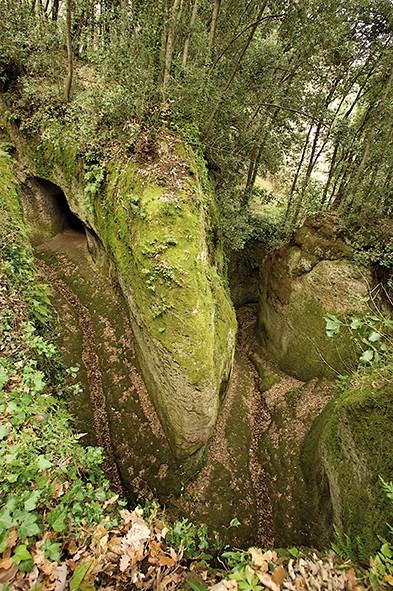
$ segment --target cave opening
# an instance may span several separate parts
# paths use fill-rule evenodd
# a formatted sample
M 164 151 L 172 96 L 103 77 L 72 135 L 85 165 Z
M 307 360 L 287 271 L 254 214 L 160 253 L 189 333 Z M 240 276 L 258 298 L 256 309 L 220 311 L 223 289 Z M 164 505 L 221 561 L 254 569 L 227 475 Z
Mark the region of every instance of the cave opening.
M 60 187 L 48 180 L 38 177 L 31 177 L 28 183 L 29 189 L 29 200 L 35 211 L 36 221 L 41 222 L 47 225 L 50 225 L 54 234 L 61 233 L 67 230 L 72 230 L 76 232 L 85 234 L 85 225 L 77 215 L 70 208 L 68 201 L 64 192 Z

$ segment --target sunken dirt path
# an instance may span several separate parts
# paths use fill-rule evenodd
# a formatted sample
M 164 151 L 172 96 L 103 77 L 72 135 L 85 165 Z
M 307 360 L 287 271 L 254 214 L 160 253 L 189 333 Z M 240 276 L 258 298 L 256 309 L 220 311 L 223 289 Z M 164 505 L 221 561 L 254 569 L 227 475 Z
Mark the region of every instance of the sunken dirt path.
M 82 351 L 82 359 L 88 380 L 90 400 L 92 409 L 93 426 L 98 445 L 103 448 L 105 457 L 104 464 L 104 469 L 115 491 L 119 494 L 124 493 L 118 467 L 114 456 L 106 409 L 105 395 L 103 389 L 99 360 L 96 352 L 95 333 L 88 309 L 82 304 L 77 296 L 55 272 L 48 264 L 41 260 L 37 265 L 39 270 L 46 279 L 57 292 L 61 294 L 73 309 L 78 319 L 83 338 Z
M 70 404 L 78 430 L 87 434 L 82 442 L 103 446 L 106 460 L 104 467 L 116 492 L 122 489 L 132 501 L 169 495 L 177 485 L 176 466 L 171 458 L 170 450 L 162 428 L 138 370 L 134 346 L 134 340 L 128 318 L 126 305 L 119 290 L 111 279 L 108 269 L 103 263 L 97 264 L 91 259 L 84 234 L 68 229 L 38 247 L 36 253 L 43 280 L 50 284 L 53 304 L 58 317 L 59 345 L 65 363 L 69 366 L 80 366 L 78 380 L 82 385 L 82 390 Z
M 248 358 L 241 331 L 234 374 L 209 450 L 207 464 L 192 482 L 184 483 L 174 462 L 161 426 L 137 368 L 133 339 L 128 320 L 125 302 L 111 284 L 107 270 L 93 262 L 88 252 L 84 234 L 69 230 L 40 245 L 36 251 L 43 278 L 51 285 L 53 302 L 59 318 L 60 344 L 65 362 L 71 366 L 81 365 L 78 379 L 82 381 L 83 391 L 72 406 L 78 430 L 87 432 L 86 443 L 101 445 L 105 452 L 107 473 L 117 491 L 125 484 L 125 492 L 133 500 L 158 497 L 174 516 L 184 515 L 207 524 L 222 537 L 240 544 L 259 542 L 266 546 L 272 545 L 271 508 L 263 470 L 258 460 L 259 439 L 269 420 L 262 399 L 257 389 L 255 372 Z M 232 517 L 237 517 L 241 524 L 238 528 L 228 527 Z M 242 324 L 253 323 L 249 317 Z

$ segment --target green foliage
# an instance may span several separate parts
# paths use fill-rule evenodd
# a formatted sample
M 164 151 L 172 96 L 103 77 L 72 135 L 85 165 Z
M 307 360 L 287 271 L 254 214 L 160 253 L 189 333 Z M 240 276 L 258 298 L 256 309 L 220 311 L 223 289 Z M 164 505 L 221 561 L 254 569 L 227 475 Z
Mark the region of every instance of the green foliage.
M 75 570 L 69 584 L 70 591 L 77 591 L 80 587 L 82 582 L 90 567 L 93 562 L 93 559 L 91 559 L 78 566 Z
M 326 329 L 326 334 L 329 338 L 333 338 L 339 335 L 344 328 L 349 330 L 355 347 L 359 352 L 359 364 L 364 367 L 369 366 L 385 365 L 391 354 L 393 343 L 392 335 L 393 331 L 393 321 L 389 318 L 377 311 L 356 315 L 352 315 L 348 318 L 339 319 L 336 315 L 329 314 L 325 317 Z
M 270 249 L 280 244 L 284 236 L 281 216 L 274 218 L 263 213 L 255 213 L 251 211 L 247 204 L 241 202 L 240 196 L 236 193 L 228 192 L 228 194 L 220 194 L 219 204 L 220 208 L 220 226 L 228 249 L 233 250 L 242 250 L 250 240 L 258 240 L 266 249 Z
M 375 591 L 379 591 L 386 582 L 391 585 L 393 581 L 393 520 L 389 524 L 390 540 L 383 540 L 380 549 L 371 561 L 370 580 Z M 390 503 L 391 510 L 390 517 L 393 515 L 393 481 L 388 482 L 380 477 L 380 483 L 385 494 Z
M 167 539 L 169 543 L 177 551 L 181 546 L 184 550 L 184 557 L 191 559 L 195 559 L 199 558 L 206 559 L 210 556 L 206 552 L 209 547 L 207 536 L 207 526 L 203 525 L 195 525 L 186 518 L 183 519 L 175 522 L 171 527 L 168 533 Z
M 65 400 L 74 394 L 77 386 L 72 383 L 76 368 L 64 371 L 59 360 L 59 353 L 50 338 L 51 334 L 49 323 L 51 314 L 47 287 L 38 283 L 32 256 L 23 227 L 15 186 L 11 181 L 10 162 L 0 154 L 0 182 L 4 197 L 0 205 L 2 224 L 0 228 L 0 292 L 3 296 L 0 314 L 0 336 L 2 351 L 0 362 L 0 472 L 3 476 L 0 482 L 0 554 L 9 551 L 9 538 L 16 532 L 18 544 L 12 551 L 12 558 L 20 570 L 28 573 L 34 564 L 28 548 L 47 533 L 43 547 L 46 559 L 57 561 L 60 557 L 62 534 L 72 532 L 82 534 L 85 528 L 107 518 L 108 527 L 117 520 L 114 508 L 105 511 L 104 504 L 112 495 L 109 484 L 102 471 L 102 452 L 99 448 L 83 447 L 78 444 L 80 437 L 73 432 L 71 417 L 66 409 Z
M 364 561 L 368 559 L 365 555 L 361 540 L 359 536 L 353 541 L 348 535 L 344 533 L 334 524 L 334 540 L 331 545 L 332 548 L 337 555 L 344 561 L 359 562 L 359 560 Z
M 220 555 L 224 558 L 230 569 L 235 571 L 238 570 L 243 570 L 246 566 L 250 564 L 250 557 L 248 553 L 243 551 L 231 551 L 227 550 Z
M 353 213 L 343 220 L 344 227 L 351 239 L 351 243 L 354 249 L 354 259 L 365 266 L 372 265 L 376 271 L 377 277 L 385 286 L 389 290 L 393 290 L 393 230 L 392 217 L 381 214 L 379 208 L 370 208 L 366 203 L 362 208 Z
M 100 164 L 92 164 L 87 166 L 86 167 L 84 178 L 84 187 L 85 195 L 91 203 L 100 190 L 103 184 L 105 176 L 105 172 L 103 168 Z
M 236 581 L 239 591 L 263 591 L 264 587 L 259 583 L 259 580 L 252 568 L 248 564 L 245 567 L 237 569 L 229 575 L 229 579 Z
M 17 527 L 19 539 L 28 543 L 40 536 L 49 527 L 57 533 L 84 525 L 96 523 L 104 517 L 102 502 L 110 497 L 109 484 L 103 477 L 100 467 L 103 455 L 99 449 L 82 447 L 77 444 L 79 436 L 73 434 L 70 428 L 70 417 L 54 394 L 50 394 L 44 373 L 37 367 L 37 361 L 29 359 L 26 353 L 16 364 L 10 360 L 1 360 L 0 369 L 3 384 L 0 393 L 0 406 L 4 421 L 0 450 L 0 472 L 7 475 L 0 486 L 0 536 L 4 540 L 9 530 Z M 58 386 L 64 394 L 68 389 L 60 382 Z M 48 342 L 47 348 L 53 356 L 52 347 Z

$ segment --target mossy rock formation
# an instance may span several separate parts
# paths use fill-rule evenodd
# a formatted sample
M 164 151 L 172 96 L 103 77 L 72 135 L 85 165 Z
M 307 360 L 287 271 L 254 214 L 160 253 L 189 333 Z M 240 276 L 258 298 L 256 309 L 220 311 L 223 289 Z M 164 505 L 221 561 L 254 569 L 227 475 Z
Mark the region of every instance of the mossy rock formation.
M 14 128 L 10 132 L 18 150 L 19 157 L 29 175 L 50 181 L 63 189 L 72 211 L 98 236 L 114 266 L 128 305 L 143 375 L 175 456 L 190 470 L 198 465 L 217 418 L 222 397 L 225 393 L 232 369 L 236 330 L 236 319 L 223 277 L 222 248 L 216 239 L 212 249 L 210 237 L 213 229 L 216 207 L 213 195 L 206 183 L 202 186 L 203 172 L 192 151 L 177 138 L 169 135 L 157 141 L 154 155 L 110 158 L 103 167 L 97 164 L 87 164 L 78 151 L 77 139 L 71 130 L 55 124 L 40 137 L 24 137 Z
M 386 370 L 386 379 L 381 378 L 381 373 L 376 371 L 334 398 L 315 422 L 305 442 L 302 454 L 302 465 L 311 500 L 308 513 L 309 526 L 312 533 L 311 543 L 324 544 L 331 536 L 333 523 L 350 537 L 353 542 L 359 537 L 365 556 L 372 554 L 380 544 L 378 536 L 388 534 L 387 522 L 391 513 L 391 502 L 386 497 L 379 479 L 391 480 L 393 472 L 393 459 L 391 451 L 393 447 L 393 380 Z
M 361 301 L 368 293 L 372 280 L 370 271 L 360 267 L 351 260 L 352 249 L 344 242 L 333 217 L 311 218 L 296 233 L 291 243 L 275 251 L 264 267 L 262 273 L 258 324 L 259 336 L 268 355 L 277 362 L 282 370 L 303 380 L 308 380 L 317 377 L 334 377 L 339 373 L 345 373 L 354 368 L 356 352 L 349 334 L 343 331 L 338 338 L 331 339 L 326 336 L 324 316 L 331 313 L 342 318 L 353 312 L 361 312 L 365 305 Z

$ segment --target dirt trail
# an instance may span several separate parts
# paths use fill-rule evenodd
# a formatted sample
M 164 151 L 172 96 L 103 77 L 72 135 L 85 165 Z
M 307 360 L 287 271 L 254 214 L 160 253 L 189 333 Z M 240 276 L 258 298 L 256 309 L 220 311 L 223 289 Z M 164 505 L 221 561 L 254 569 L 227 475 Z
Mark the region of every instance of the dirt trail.
M 87 443 L 100 445 L 104 448 L 106 460 L 105 467 L 114 487 L 119 490 L 123 481 L 126 494 L 135 501 L 159 496 L 164 499 L 179 488 L 177 468 L 172 458 L 168 443 L 139 371 L 134 348 L 134 340 L 128 317 L 127 306 L 119 290 L 113 282 L 106 262 L 94 263 L 88 251 L 86 239 L 83 233 L 69 229 L 37 247 L 37 263 L 42 273 L 43 279 L 51 285 L 53 303 L 58 314 L 59 344 L 66 364 L 73 367 L 82 364 L 78 377 L 84 389 L 71 404 L 78 430 L 87 432 Z
M 95 332 L 89 311 L 80 301 L 76 295 L 47 263 L 42 260 L 37 263 L 39 270 L 57 291 L 61 293 L 74 310 L 78 318 L 83 336 L 82 360 L 85 368 L 89 385 L 90 398 L 92 409 L 94 428 L 98 444 L 104 451 L 104 469 L 114 490 L 119 494 L 123 494 L 123 487 L 118 467 L 114 455 L 106 408 L 105 395 L 103 390 L 100 366 L 98 356 L 96 352 Z
M 270 424 L 270 416 L 263 397 L 258 389 L 258 376 L 249 358 L 249 341 L 254 338 L 255 314 L 253 309 L 245 308 L 238 313 L 239 333 L 232 379 L 209 446 L 206 465 L 193 481 L 186 488 L 186 500 L 181 507 L 195 519 L 204 521 L 226 541 L 241 546 L 248 544 L 257 544 L 266 548 L 274 546 L 274 538 L 272 524 L 272 506 L 269 496 L 265 473 L 260 461 L 260 451 L 261 437 Z M 241 525 L 229 525 L 235 516 Z

